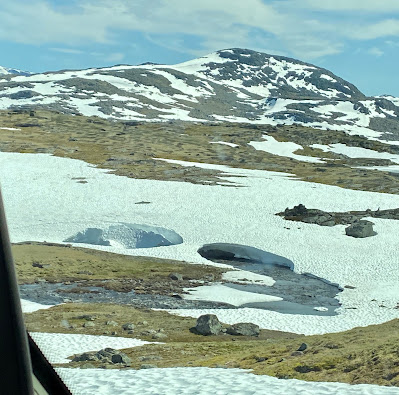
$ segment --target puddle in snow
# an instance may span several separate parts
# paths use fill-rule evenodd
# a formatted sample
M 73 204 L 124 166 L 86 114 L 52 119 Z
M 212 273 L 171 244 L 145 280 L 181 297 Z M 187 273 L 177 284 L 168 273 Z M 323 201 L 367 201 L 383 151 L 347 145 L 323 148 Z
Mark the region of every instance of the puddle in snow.
M 336 315 L 335 310 L 341 306 L 335 297 L 342 289 L 336 284 L 331 284 L 326 280 L 310 274 L 298 274 L 293 271 L 294 266 L 293 262 L 283 257 L 254 248 L 240 245 L 219 243 L 202 246 L 198 251 L 200 255 L 211 261 L 230 265 L 242 270 L 271 277 L 276 281 L 273 286 L 253 284 L 244 284 L 228 283 L 223 285 L 242 291 L 275 296 L 283 298 L 282 301 L 250 303 L 239 306 L 246 307 L 258 308 L 276 311 L 281 313 L 330 316 Z

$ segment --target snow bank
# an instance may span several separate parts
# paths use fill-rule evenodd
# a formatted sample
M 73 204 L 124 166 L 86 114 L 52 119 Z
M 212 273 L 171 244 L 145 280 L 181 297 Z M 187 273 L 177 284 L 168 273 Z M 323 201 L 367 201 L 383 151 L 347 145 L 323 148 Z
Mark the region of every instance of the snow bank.
M 55 305 L 46 305 L 38 303 L 23 299 L 21 299 L 21 304 L 22 312 L 25 313 L 30 313 L 43 309 L 47 309 L 52 307 Z
M 399 317 L 399 310 L 395 308 L 399 299 L 398 243 L 399 221 L 373 218 L 374 228 L 378 234 L 372 238 L 358 239 L 347 237 L 343 226 L 326 227 L 288 221 L 274 214 L 301 203 L 310 208 L 316 208 L 326 211 L 373 210 L 399 207 L 399 196 L 346 189 L 292 179 L 290 174 L 175 161 L 179 164 L 219 169 L 229 176 L 229 180 L 244 187 L 210 186 L 178 182 L 132 179 L 111 174 L 80 161 L 41 154 L 23 154 L 0 152 L 0 178 L 10 233 L 12 242 L 33 241 L 59 242 L 88 228 L 105 229 L 116 224 L 140 224 L 173 230 L 184 239 L 184 243 L 156 248 L 128 249 L 121 245 L 86 245 L 100 250 L 131 255 L 150 256 L 167 259 L 222 266 L 200 256 L 197 251 L 205 245 L 219 243 L 247 246 L 285 258 L 294 264 L 294 272 L 309 273 L 341 286 L 349 285 L 355 288 L 346 288 L 337 296 L 342 306 L 335 316 L 311 316 L 286 314 L 252 308 L 224 309 L 211 311 L 222 321 L 231 324 L 237 322 L 254 322 L 263 328 L 311 334 L 345 331 L 354 327 L 382 323 Z M 176 313 L 198 317 L 203 310 L 185 310 Z M 87 184 L 77 183 L 75 177 L 85 177 Z M 152 204 L 133 204 L 141 201 L 148 201 Z
M 72 355 L 89 351 L 96 351 L 108 347 L 116 349 L 121 349 L 140 346 L 151 343 L 152 342 L 143 341 L 139 339 L 122 337 L 100 336 L 77 334 L 49 333 L 35 332 L 30 332 L 31 336 L 37 345 L 38 345 L 49 362 L 53 364 L 58 363 L 67 363 L 72 360 L 66 358 Z
M 288 259 L 278 255 L 255 248 L 254 247 L 236 244 L 222 243 L 214 243 L 210 244 L 207 244 L 201 247 L 198 251 L 199 254 L 205 258 L 210 259 L 214 258 L 235 259 L 244 259 L 267 264 L 271 264 L 285 266 L 293 270 L 294 268 L 294 263 Z
M 146 395 L 228 395 L 232 394 L 249 395 L 259 394 L 278 395 L 307 395 L 311 394 L 324 395 L 394 395 L 399 394 L 399 388 L 370 385 L 351 385 L 342 383 L 326 382 L 309 382 L 290 379 L 278 379 L 273 377 L 253 374 L 245 370 L 196 367 L 198 368 L 176 368 L 129 370 L 79 369 L 57 368 L 57 372 L 73 393 L 85 395 L 99 394 L 104 395 L 131 395 L 135 394 Z
M 104 229 L 94 228 L 88 228 L 64 240 L 64 242 L 79 243 L 107 246 L 117 246 L 128 249 L 139 248 L 147 248 L 180 244 L 183 242 L 182 237 L 175 232 L 171 230 L 159 227 L 144 225 L 122 223 L 120 224 L 109 226 Z
M 324 163 L 326 162 L 318 158 L 295 154 L 293 153 L 304 148 L 300 145 L 292 142 L 280 142 L 276 140 L 272 136 L 264 135 L 263 137 L 264 141 L 252 141 L 248 143 L 257 150 L 261 150 L 270 153 L 274 155 L 282 156 L 295 159 L 299 161 L 314 163 Z

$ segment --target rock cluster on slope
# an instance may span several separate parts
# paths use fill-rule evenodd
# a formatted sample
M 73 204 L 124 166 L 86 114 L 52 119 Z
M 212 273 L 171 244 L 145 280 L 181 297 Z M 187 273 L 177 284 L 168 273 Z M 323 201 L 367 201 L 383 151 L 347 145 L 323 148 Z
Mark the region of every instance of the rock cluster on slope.
M 303 204 L 299 204 L 291 209 L 287 208 L 282 212 L 275 214 L 283 217 L 287 220 L 297 221 L 306 223 L 315 224 L 322 226 L 333 226 L 338 224 L 351 225 L 345 229 L 346 235 L 358 238 L 370 237 L 376 235 L 372 226 L 374 224 L 361 218 L 368 217 L 399 220 L 399 208 L 382 210 L 378 209 L 374 211 L 370 209 L 363 211 L 333 212 L 328 212 L 317 209 L 308 209 Z
M 99 351 L 87 352 L 81 354 L 77 354 L 72 360 L 72 362 L 97 362 L 99 361 L 106 364 L 122 364 L 125 366 L 130 366 L 131 360 L 126 354 L 118 350 L 110 348 L 106 348 Z
M 260 329 L 258 325 L 251 323 L 237 323 L 223 328 L 221 323 L 218 319 L 216 315 L 212 314 L 207 314 L 205 315 L 201 315 L 197 320 L 196 326 L 194 328 L 196 333 L 207 336 L 210 335 L 218 335 L 227 333 L 228 334 L 236 336 L 258 336 L 260 332 Z

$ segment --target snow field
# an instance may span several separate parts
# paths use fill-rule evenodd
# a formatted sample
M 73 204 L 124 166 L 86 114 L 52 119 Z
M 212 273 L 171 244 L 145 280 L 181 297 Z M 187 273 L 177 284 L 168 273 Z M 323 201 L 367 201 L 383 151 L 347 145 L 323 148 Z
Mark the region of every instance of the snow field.
M 224 323 L 251 321 L 264 328 L 311 334 L 343 331 L 354 327 L 380 323 L 399 317 L 399 311 L 395 308 L 399 300 L 397 285 L 399 281 L 398 262 L 398 246 L 399 221 L 379 219 L 373 219 L 377 236 L 364 239 L 355 239 L 345 235 L 344 226 L 327 227 L 286 221 L 274 214 L 300 203 L 327 211 L 341 211 L 399 207 L 399 196 L 343 189 L 338 187 L 309 183 L 293 179 L 287 174 L 264 171 L 237 169 L 221 166 L 174 161 L 185 166 L 197 166 L 222 170 L 226 174 L 247 176 L 229 178 L 243 188 L 197 185 L 179 182 L 128 179 L 88 165 L 81 161 L 41 154 L 0 153 L 1 182 L 12 242 L 29 240 L 59 242 L 89 226 L 100 229 L 123 223 L 138 223 L 170 229 L 182 236 L 183 244 L 155 248 L 129 249 L 119 246 L 94 246 L 101 250 L 131 255 L 151 256 L 195 263 L 214 264 L 198 255 L 197 250 L 205 244 L 218 243 L 234 243 L 253 247 L 282 256 L 294 262 L 294 270 L 299 273 L 308 272 L 341 286 L 350 285 L 356 289 L 346 289 L 337 295 L 342 305 L 337 316 L 328 317 L 279 314 L 272 311 L 244 308 L 213 311 Z M 176 311 L 197 318 L 203 310 Z M 73 177 L 85 177 L 87 184 L 76 183 Z M 150 201 L 149 205 L 135 205 L 139 201 Z M 91 245 L 76 244 L 82 247 L 95 248 Z
M 88 351 L 98 351 L 107 347 L 117 349 L 121 349 L 141 346 L 145 344 L 150 344 L 150 342 L 143 341 L 139 339 L 120 337 L 100 336 L 77 334 L 49 333 L 35 332 L 30 332 L 31 337 L 40 348 L 50 363 L 67 363 L 71 361 L 67 357 Z
M 199 368 L 179 368 L 124 370 L 84 369 L 74 369 L 58 368 L 57 372 L 75 394 L 90 395 L 94 394 L 103 395 L 111 395 L 117 393 L 121 395 L 173 395 L 256 395 L 260 394 L 275 395 L 308 395 L 312 394 L 323 395 L 392 395 L 399 394 L 399 388 L 370 385 L 352 385 L 340 383 L 314 382 L 308 382 L 296 380 L 284 380 L 271 377 L 251 374 L 244 370 L 237 369 Z

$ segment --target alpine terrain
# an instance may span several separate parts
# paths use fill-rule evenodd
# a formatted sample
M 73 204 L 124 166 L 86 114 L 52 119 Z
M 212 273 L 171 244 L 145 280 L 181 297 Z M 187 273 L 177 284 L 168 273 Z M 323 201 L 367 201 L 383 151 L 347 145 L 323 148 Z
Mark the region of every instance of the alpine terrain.
M 0 67 L 0 176 L 27 329 L 69 385 L 79 393 L 115 392 L 152 394 L 191 393 L 258 393 L 272 387 L 272 394 L 399 394 L 399 298 L 398 294 L 399 172 L 399 99 L 392 96 L 367 97 L 356 86 L 325 69 L 297 60 L 234 47 L 176 65 L 150 63 L 32 74 Z

